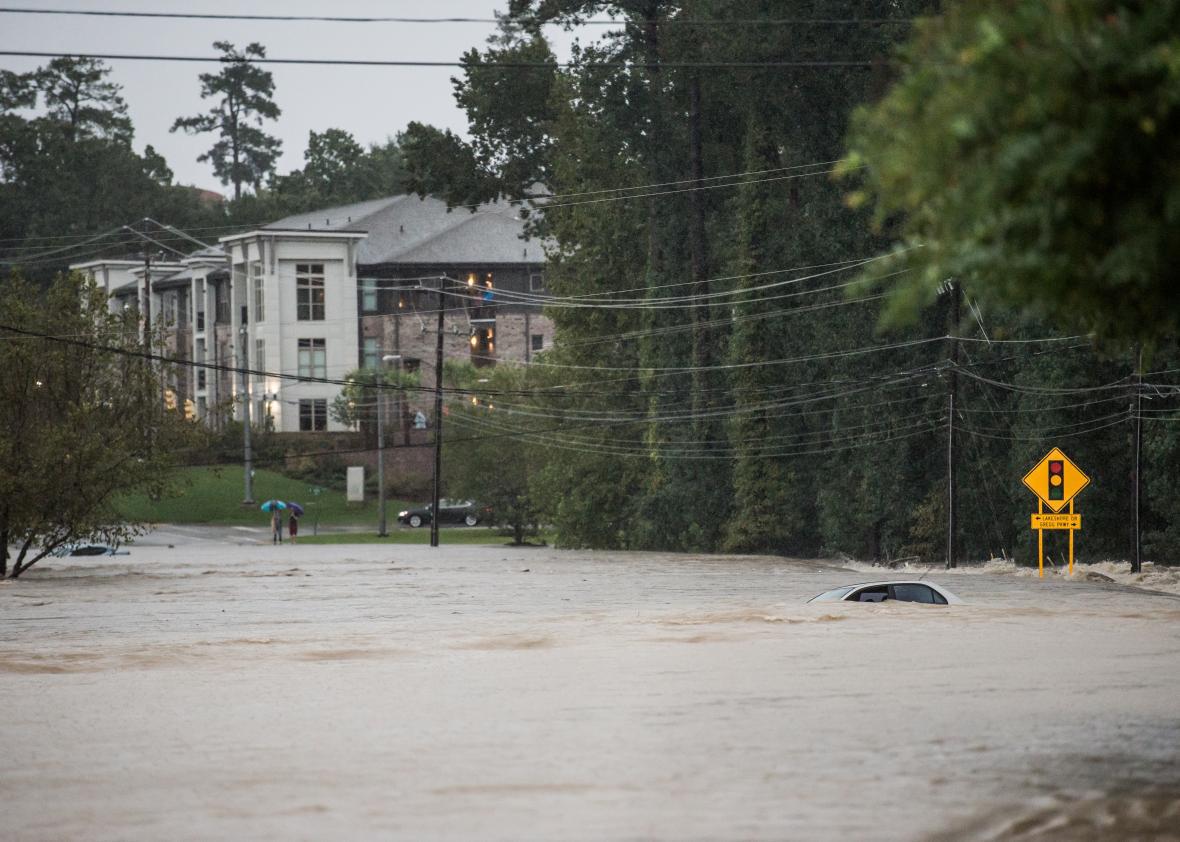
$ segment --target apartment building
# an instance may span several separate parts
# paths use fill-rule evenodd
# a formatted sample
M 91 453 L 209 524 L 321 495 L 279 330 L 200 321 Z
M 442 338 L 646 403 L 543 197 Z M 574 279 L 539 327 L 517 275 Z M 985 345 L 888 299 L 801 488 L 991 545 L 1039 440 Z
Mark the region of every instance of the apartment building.
M 179 261 L 150 267 L 152 323 L 165 325 L 164 352 L 199 366 L 178 365 L 170 399 L 216 428 L 228 417 L 244 418 L 247 394 L 251 423 L 284 432 L 344 430 L 328 413 L 342 381 L 357 368 L 376 367 L 391 354 L 406 371 L 421 369 L 432 383 L 440 301 L 443 314 L 444 356 L 487 366 L 509 360 L 526 362 L 553 343 L 553 323 L 540 311 L 545 293 L 542 244 L 523 238 L 524 224 L 513 207 L 492 204 L 475 210 L 449 210 L 441 200 L 402 195 L 296 215 L 228 237 Z M 142 306 L 145 268 L 141 260 L 98 260 L 72 267 L 93 277 L 111 295 L 112 307 Z

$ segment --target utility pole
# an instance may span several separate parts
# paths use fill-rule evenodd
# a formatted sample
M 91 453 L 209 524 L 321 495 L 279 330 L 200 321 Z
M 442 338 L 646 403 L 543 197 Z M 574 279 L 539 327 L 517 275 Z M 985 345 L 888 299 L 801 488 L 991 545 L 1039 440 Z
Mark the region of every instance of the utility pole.
M 956 281 L 950 281 L 949 292 L 951 300 L 948 338 L 950 342 L 950 365 L 948 381 L 947 467 L 947 506 L 948 510 L 946 550 L 946 569 L 957 568 L 957 548 L 956 544 L 957 518 L 957 483 L 955 455 L 955 426 L 957 390 L 957 370 L 959 363 L 959 344 L 957 336 L 960 318 L 960 287 Z
M 385 363 L 397 360 L 400 369 L 401 354 L 396 355 L 384 355 L 378 365 L 376 380 L 378 390 L 376 400 L 378 451 L 378 463 L 379 537 L 387 537 L 386 490 L 384 474 L 384 438 L 383 415 L 384 389 L 384 369 Z
M 240 329 L 242 354 L 241 377 L 243 404 L 243 435 L 244 457 L 244 497 L 241 505 L 252 505 L 254 502 L 252 490 L 252 475 L 251 410 L 248 377 L 249 379 L 248 323 L 244 317 Z M 247 309 L 243 308 L 243 317 Z
M 376 383 L 377 387 L 376 402 L 377 465 L 379 518 L 378 529 L 378 537 L 387 537 L 386 505 L 385 494 L 384 461 L 384 434 L 382 413 L 383 407 L 383 363 L 379 363 L 376 374 Z
M 1142 481 L 1141 458 L 1142 432 L 1142 392 L 1143 360 L 1142 347 L 1138 347 L 1136 371 L 1133 380 L 1135 389 L 1134 396 L 1134 460 L 1133 483 L 1134 517 L 1134 553 L 1130 572 L 1137 574 L 1141 572 L 1141 525 L 1140 514 Z
M 708 370 L 711 363 L 710 354 L 713 346 L 707 326 L 710 318 L 708 299 L 709 288 L 706 263 L 706 233 L 703 188 L 702 116 L 700 75 L 692 75 L 689 84 L 690 104 L 689 119 L 690 172 L 692 181 L 692 189 L 689 194 L 691 212 L 689 229 L 692 294 L 697 297 L 692 309 L 692 394 L 694 422 L 711 448 L 714 442 L 712 421 L 704 420 L 709 402 L 710 386 Z
M 143 315 L 144 335 L 143 339 L 145 349 L 150 356 L 151 350 L 151 257 L 150 248 L 145 242 L 144 255 L 144 289 L 143 293 L 144 307 Z
M 439 527 L 440 487 L 442 456 L 442 442 L 443 424 L 442 409 L 443 405 L 442 396 L 444 341 L 444 295 L 443 284 L 447 281 L 445 276 L 439 278 L 436 350 L 436 374 L 434 411 L 435 421 L 431 524 L 431 547 L 439 547 Z

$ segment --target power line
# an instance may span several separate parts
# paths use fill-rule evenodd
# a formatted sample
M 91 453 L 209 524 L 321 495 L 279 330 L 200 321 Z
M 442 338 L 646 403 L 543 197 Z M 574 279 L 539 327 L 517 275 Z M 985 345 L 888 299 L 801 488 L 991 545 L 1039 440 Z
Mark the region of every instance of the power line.
M 496 18 L 458 17 L 362 16 L 250 14 L 238 13 L 155 12 L 112 10 L 82 10 L 17 7 L 0 8 L 0 13 L 138 18 L 154 19 L 219 20 L 241 20 L 287 22 L 444 24 L 467 23 L 492 24 L 508 23 L 524 25 L 531 25 L 548 22 L 529 17 L 505 17 Z M 704 26 L 863 25 L 890 25 L 907 26 L 912 24 L 912 20 L 903 18 L 748 18 L 723 19 L 664 18 L 656 21 L 657 25 Z M 627 20 L 605 19 L 575 19 L 550 22 L 555 25 L 602 26 L 619 26 L 627 24 Z
M 467 67 L 460 61 L 392 60 L 376 59 L 253 58 L 244 61 L 215 56 L 197 56 L 133 54 L 127 53 L 69 53 L 45 51 L 0 51 L 0 56 L 36 58 L 61 58 L 65 57 L 109 61 L 144 61 L 231 64 L 243 63 L 256 64 L 325 66 L 455 68 Z M 747 69 L 796 68 L 870 68 L 882 65 L 883 61 L 849 60 L 801 60 L 797 61 L 661 61 L 660 67 L 668 69 L 713 69 L 720 68 Z M 480 68 L 515 69 L 577 69 L 583 65 L 573 62 L 539 62 L 509 61 L 480 63 Z M 646 62 L 604 62 L 596 67 L 609 67 L 621 70 L 646 68 Z
M 515 199 L 504 197 L 503 201 L 509 204 L 531 202 L 544 199 L 548 201 L 607 193 L 620 193 L 626 191 L 638 191 L 696 182 L 690 179 L 561 194 L 530 196 Z M 703 188 L 692 187 L 679 190 L 609 197 L 584 203 L 576 202 L 557 204 L 537 204 L 532 209 L 541 211 L 556 207 L 567 207 L 605 201 L 620 201 L 633 198 L 646 198 L 696 190 L 761 183 L 765 181 L 784 180 L 771 178 L 729 182 L 725 184 L 707 185 Z M 241 232 L 258 229 L 257 225 L 243 224 L 189 227 L 182 231 L 150 219 L 153 224 L 176 233 L 178 237 L 188 239 L 203 247 L 211 245 L 188 236 L 187 232 Z M 827 166 L 839 163 L 839 159 L 796 165 L 764 170 L 754 170 L 708 177 L 703 181 L 717 181 Z M 26 244 L 45 241 L 45 245 L 70 240 L 88 241 L 100 235 L 88 234 L 72 235 L 32 235 L 24 237 L 0 239 L 0 243 L 16 243 L 18 248 L 32 248 Z M 793 178 L 830 173 L 829 169 L 783 177 Z M 477 210 L 473 213 L 505 216 L 504 210 Z M 339 222 L 341 218 L 325 217 L 326 223 Z M 298 215 L 308 215 L 316 211 L 309 211 Z M 118 232 L 120 227 L 104 233 Z

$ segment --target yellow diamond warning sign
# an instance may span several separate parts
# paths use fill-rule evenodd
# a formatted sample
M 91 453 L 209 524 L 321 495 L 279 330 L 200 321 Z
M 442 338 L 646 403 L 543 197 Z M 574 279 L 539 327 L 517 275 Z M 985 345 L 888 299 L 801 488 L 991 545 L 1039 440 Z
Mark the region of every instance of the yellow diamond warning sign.
M 1079 468 L 1058 448 L 1053 448 L 1023 478 L 1024 483 L 1053 512 L 1059 512 L 1082 490 L 1089 484 L 1090 478 Z

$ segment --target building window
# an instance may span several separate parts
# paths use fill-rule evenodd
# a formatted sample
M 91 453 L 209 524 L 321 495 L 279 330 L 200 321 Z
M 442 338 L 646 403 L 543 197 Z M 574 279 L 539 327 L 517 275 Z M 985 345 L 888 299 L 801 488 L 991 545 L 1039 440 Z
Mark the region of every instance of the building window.
M 297 306 L 297 320 L 325 321 L 325 291 L 324 264 L 296 264 Z
M 529 276 L 529 290 L 535 292 L 544 290 L 544 277 L 542 273 L 531 273 Z
M 258 337 L 255 341 L 255 358 L 251 367 L 256 371 L 261 372 L 267 371 L 266 350 L 265 340 Z M 259 380 L 263 379 L 264 374 L 256 374 L 255 379 Z
M 300 399 L 299 404 L 300 431 L 327 431 L 327 399 Z
M 196 377 L 197 387 L 200 391 L 206 388 L 206 384 L 207 372 L 204 366 L 207 356 L 207 348 L 205 339 L 198 339 L 196 342 Z
M 367 369 L 372 370 L 376 370 L 379 364 L 378 353 L 378 340 L 374 337 L 365 337 L 363 341 L 361 367 Z
M 302 378 L 326 378 L 326 339 L 298 339 L 298 376 Z
M 265 300 L 264 279 L 262 275 L 262 268 L 261 263 L 255 262 L 250 264 L 250 273 L 252 280 L 254 312 L 254 319 L 255 323 L 262 322 L 265 317 Z
M 539 351 L 543 350 L 544 344 L 542 334 L 531 334 L 531 351 Z
M 361 280 L 361 306 L 362 312 L 369 313 L 375 313 L 378 309 L 378 300 L 377 283 L 376 279 L 369 278 Z
M 215 324 L 230 324 L 230 311 L 226 283 L 217 282 L 214 286 L 215 316 Z
M 476 368 L 494 364 L 494 329 L 489 327 L 476 328 L 470 337 L 471 353 L 471 361 Z
M 178 291 L 178 325 L 183 329 L 190 329 L 189 318 L 189 305 L 190 289 L 182 289 Z

